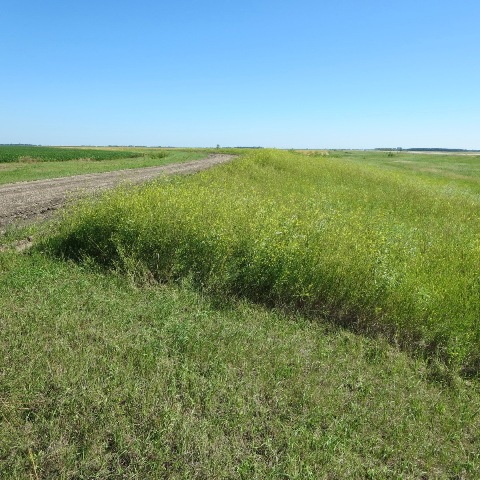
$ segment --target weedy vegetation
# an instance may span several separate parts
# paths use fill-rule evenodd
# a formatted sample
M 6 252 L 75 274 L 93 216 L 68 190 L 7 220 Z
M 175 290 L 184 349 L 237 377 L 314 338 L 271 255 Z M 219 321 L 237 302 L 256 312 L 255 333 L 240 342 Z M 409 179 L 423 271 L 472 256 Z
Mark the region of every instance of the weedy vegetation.
M 85 201 L 69 212 L 49 245 L 56 253 L 78 260 L 88 257 L 107 267 L 120 267 L 135 275 L 147 273 L 159 281 L 177 280 L 188 277 L 211 293 L 228 293 L 279 307 L 290 307 L 362 331 L 383 333 L 410 349 L 440 358 L 446 363 L 475 376 L 479 368 L 480 326 L 480 240 L 479 197 L 475 189 L 454 188 L 450 181 L 431 181 L 408 172 L 331 156 L 308 157 L 284 152 L 256 152 L 229 165 L 189 178 L 110 192 L 100 201 Z
M 237 479 L 324 478 L 480 478 L 480 429 L 478 249 L 480 189 L 475 158 L 375 153 L 250 151 L 236 161 L 190 177 L 168 178 L 139 187 L 121 188 L 71 207 L 57 223 L 9 229 L 0 239 L 0 478 L 233 478 Z M 26 236 L 33 237 L 34 247 L 19 254 L 14 244 Z

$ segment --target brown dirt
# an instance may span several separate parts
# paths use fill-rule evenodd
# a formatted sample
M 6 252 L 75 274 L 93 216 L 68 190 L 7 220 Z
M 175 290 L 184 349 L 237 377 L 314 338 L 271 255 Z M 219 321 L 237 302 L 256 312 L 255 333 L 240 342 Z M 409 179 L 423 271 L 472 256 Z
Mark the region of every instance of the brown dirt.
M 13 223 L 23 223 L 48 217 L 56 210 L 65 204 L 66 200 L 113 187 L 123 182 L 134 183 L 139 183 L 153 179 L 158 176 L 162 175 L 194 173 L 224 162 L 230 161 L 235 155 L 215 154 L 203 159 L 156 167 L 122 170 L 96 174 L 87 174 L 53 179 L 22 182 L 0 186 L 0 230 Z

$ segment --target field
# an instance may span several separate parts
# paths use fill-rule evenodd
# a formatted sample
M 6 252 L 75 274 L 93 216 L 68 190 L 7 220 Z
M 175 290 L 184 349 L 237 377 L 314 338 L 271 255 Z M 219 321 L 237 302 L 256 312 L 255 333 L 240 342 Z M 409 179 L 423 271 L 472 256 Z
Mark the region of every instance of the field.
M 82 159 L 93 161 L 121 159 L 122 158 L 134 158 L 143 156 L 143 153 L 139 152 L 125 150 L 109 150 L 101 149 L 69 148 L 49 147 L 33 146 L 0 146 L 0 163 L 21 162 L 28 163 L 50 161 L 64 161 Z
M 2 328 L 0 343 L 0 477 L 5 478 L 474 478 L 480 477 L 479 290 L 479 158 L 472 157 L 354 152 L 306 152 L 254 151 L 228 164 L 185 178 L 168 178 L 143 186 L 119 189 L 72 207 L 56 223 L 9 230 L 0 241 L 0 321 Z M 14 243 L 26 236 L 35 238 L 33 248 L 23 253 L 15 252 Z
M 93 149 L 75 148 L 0 146 L 0 185 L 22 181 L 28 181 L 62 177 L 84 174 L 109 172 L 117 170 L 157 166 L 201 158 L 204 153 L 197 151 L 180 150 L 138 149 L 134 151 L 121 149 Z

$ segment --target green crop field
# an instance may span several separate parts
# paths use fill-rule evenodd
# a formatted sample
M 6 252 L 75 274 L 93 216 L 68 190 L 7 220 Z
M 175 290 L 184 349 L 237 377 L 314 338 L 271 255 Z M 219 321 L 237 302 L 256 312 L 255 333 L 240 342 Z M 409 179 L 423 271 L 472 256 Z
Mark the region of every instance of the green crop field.
M 480 477 L 480 219 L 480 157 L 376 152 L 289 152 L 268 150 L 244 152 L 234 161 L 192 176 L 165 178 L 139 187 L 123 187 L 70 207 L 55 222 L 8 230 L 0 239 L 0 478 L 175 478 L 294 479 L 347 478 L 391 479 L 442 478 L 476 479 Z M 33 248 L 16 252 L 16 241 L 32 236 Z
M 19 162 L 31 163 L 35 162 L 54 161 L 65 161 L 82 159 L 94 161 L 107 160 L 112 160 L 126 158 L 135 158 L 145 155 L 141 152 L 122 150 L 92 149 L 82 148 L 40 147 L 42 146 L 0 146 L 0 163 Z

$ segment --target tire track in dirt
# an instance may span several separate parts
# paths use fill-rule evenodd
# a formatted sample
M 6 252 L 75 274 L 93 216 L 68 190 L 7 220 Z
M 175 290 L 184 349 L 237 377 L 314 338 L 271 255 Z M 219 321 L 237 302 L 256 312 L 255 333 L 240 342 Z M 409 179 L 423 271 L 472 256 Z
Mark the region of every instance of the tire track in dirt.
M 156 167 L 150 167 L 135 169 L 120 170 L 102 173 L 81 175 L 51 179 L 17 183 L 0 186 L 0 230 L 13 223 L 22 223 L 47 217 L 64 205 L 67 200 L 73 198 L 111 188 L 123 182 L 138 183 L 151 180 L 160 175 L 181 174 L 189 174 L 204 170 L 218 164 L 232 160 L 236 156 L 223 154 L 213 154 L 203 159 Z

